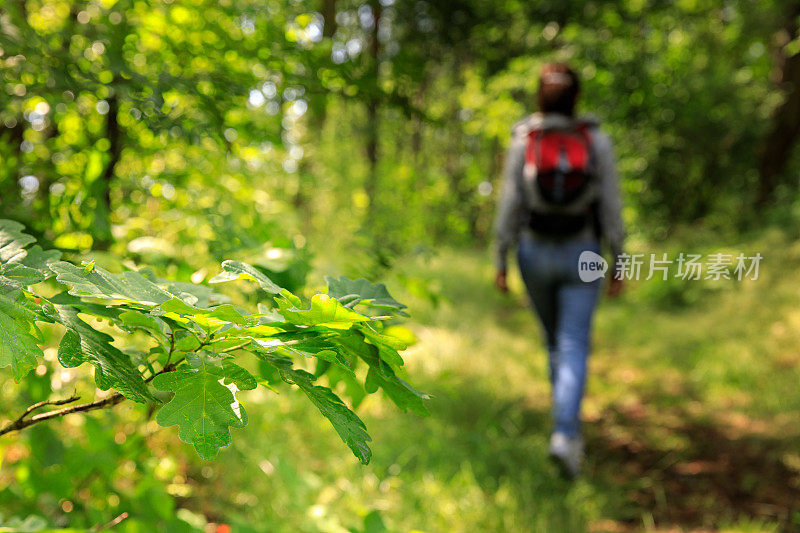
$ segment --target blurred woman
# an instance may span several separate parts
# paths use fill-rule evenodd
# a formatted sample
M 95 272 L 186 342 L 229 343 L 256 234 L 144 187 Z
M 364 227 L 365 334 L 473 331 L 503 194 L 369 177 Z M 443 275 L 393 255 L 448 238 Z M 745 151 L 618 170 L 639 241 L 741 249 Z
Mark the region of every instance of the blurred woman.
M 616 297 L 623 285 L 616 272 L 617 258 L 622 252 L 624 232 L 620 214 L 621 204 L 612 143 L 592 118 L 574 116 L 579 89 L 579 79 L 570 67 L 561 63 L 545 64 L 540 74 L 538 94 L 538 111 L 514 125 L 512 142 L 507 155 L 504 183 L 496 221 L 496 232 L 498 243 L 496 286 L 503 292 L 507 291 L 507 257 L 509 249 L 516 243 L 519 268 L 530 299 L 542 326 L 549 356 L 550 379 L 552 386 L 554 428 L 550 442 L 549 452 L 571 478 L 579 474 L 584 453 L 580 422 L 580 408 L 585 386 L 591 322 L 602 281 L 599 255 L 601 238 L 606 241 L 613 255 L 607 293 Z M 594 270 L 582 273 L 581 268 Z

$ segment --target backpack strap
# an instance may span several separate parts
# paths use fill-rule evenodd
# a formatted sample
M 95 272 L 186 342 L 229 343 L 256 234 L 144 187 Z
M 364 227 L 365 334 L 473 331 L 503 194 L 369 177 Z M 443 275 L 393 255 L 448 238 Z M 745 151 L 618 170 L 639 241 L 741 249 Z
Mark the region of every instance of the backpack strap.
M 525 157 L 526 163 L 530 164 L 541 161 L 541 138 L 543 131 L 538 128 L 536 129 L 532 129 L 528 134 L 528 142 L 526 148 L 526 153 Z
M 580 122 L 575 129 L 583 138 L 589 150 L 592 144 L 592 140 L 589 131 L 588 132 L 589 127 L 588 123 L 584 122 Z
M 585 140 L 587 147 L 589 160 L 587 167 L 590 169 L 592 177 L 594 178 L 596 165 L 596 156 L 595 154 L 593 137 L 590 130 L 595 125 L 588 121 L 583 120 L 576 125 L 576 129 Z

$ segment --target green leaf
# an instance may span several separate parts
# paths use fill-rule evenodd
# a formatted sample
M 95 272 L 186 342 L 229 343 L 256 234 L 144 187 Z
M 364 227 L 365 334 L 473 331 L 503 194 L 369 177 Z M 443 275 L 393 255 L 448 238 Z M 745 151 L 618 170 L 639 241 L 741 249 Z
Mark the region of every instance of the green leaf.
M 123 325 L 132 328 L 141 328 L 156 332 L 162 331 L 162 328 L 158 325 L 156 318 L 137 311 L 125 311 L 120 314 L 119 317 Z
M 388 531 L 387 527 L 385 525 L 379 511 L 375 510 L 366 515 L 364 519 L 364 526 L 363 533 L 384 533 Z
M 380 333 L 374 330 L 369 324 L 359 326 L 359 330 L 365 337 L 366 342 L 375 346 L 379 349 L 380 358 L 396 368 L 403 366 L 404 362 L 397 350 L 403 350 L 407 347 L 404 342 L 397 338 Z
M 112 345 L 113 338 L 106 334 L 96 330 L 79 318 L 77 311 L 72 306 L 56 305 L 55 307 L 60 321 L 67 329 L 59 347 L 59 359 L 65 367 L 74 367 L 87 362 L 95 366 L 95 382 L 102 391 L 113 387 L 127 398 L 139 402 L 146 402 L 154 399 L 150 393 L 141 375 L 128 356 Z
M 2 275 L 0 275 L 0 282 L 19 288 L 30 286 L 45 280 L 45 276 L 37 270 L 15 262 L 13 263 L 8 263 L 2 266 Z
M 113 274 L 99 267 L 93 265 L 91 269 L 78 267 L 66 262 L 61 261 L 50 264 L 51 270 L 56 273 L 56 279 L 60 282 L 71 287 L 69 293 L 75 296 L 90 297 L 131 302 L 137 303 L 148 306 L 156 306 L 169 300 L 174 297 L 137 272 L 127 271 L 117 274 Z
M 166 335 L 169 330 L 168 326 L 162 320 L 141 312 L 133 310 L 129 310 L 120 313 L 119 318 L 122 326 L 131 329 L 138 329 L 143 330 L 155 337 L 162 342 L 166 342 Z
M 176 297 L 171 297 L 171 298 L 162 303 L 155 308 L 152 313 L 156 315 L 160 315 L 164 313 L 174 313 L 178 315 L 193 315 L 201 311 L 200 309 L 188 304 L 184 301 Z
M 263 290 L 271 294 L 279 294 L 282 288 L 277 285 L 265 275 L 253 266 L 239 261 L 226 260 L 222 264 L 223 271 L 209 280 L 209 283 L 217 283 L 239 279 L 250 279 L 256 281 Z
M 219 340 L 212 341 L 209 345 L 209 349 L 217 353 L 228 352 L 242 347 L 246 345 L 250 344 L 250 339 L 245 339 L 234 336 L 230 338 L 223 338 Z
M 373 393 L 377 392 L 380 387 L 382 381 L 378 375 L 378 372 L 375 367 L 370 367 L 367 374 L 365 381 L 364 387 L 367 393 L 373 394 Z
M 185 330 L 178 330 L 174 332 L 175 338 L 175 342 L 174 349 L 180 351 L 194 351 L 200 347 L 201 343 L 195 335 Z
M 281 289 L 280 295 L 292 305 L 296 307 L 302 307 L 302 300 L 297 296 L 285 289 Z
M 258 324 L 258 320 L 250 316 L 246 310 L 242 310 L 230 304 L 225 304 L 211 308 L 201 309 L 193 306 L 176 297 L 172 297 L 171 299 L 154 308 L 150 313 L 155 316 L 170 316 L 179 322 L 192 323 L 203 328 L 206 332 L 217 331 L 232 325 L 243 326 L 253 326 Z
M 235 307 L 230 304 L 225 304 L 214 308 L 208 313 L 208 316 L 214 318 L 230 323 L 241 325 L 256 324 L 255 320 L 247 317 Z
M 56 250 L 43 250 L 38 244 L 27 249 L 25 257 L 21 259 L 21 264 L 27 267 L 38 271 L 47 278 L 53 275 L 49 265 L 54 262 L 59 261 L 62 255 L 60 251 Z
M 205 353 L 187 354 L 187 363 L 174 371 L 158 375 L 152 382 L 158 390 L 173 392 L 175 396 L 158 411 L 157 422 L 164 427 L 178 425 L 179 438 L 184 442 L 192 444 L 202 459 L 211 460 L 217 455 L 219 448 L 227 446 L 231 443 L 230 427 L 242 428 L 247 424 L 247 416 L 243 406 L 239 404 L 230 388 L 223 383 L 233 385 L 240 390 L 249 390 L 256 387 L 257 381 L 247 371 L 227 360 L 223 360 Z
M 347 307 L 351 308 L 360 303 L 364 303 L 370 306 L 382 309 L 393 310 L 399 314 L 404 314 L 404 310 L 407 306 L 392 298 L 384 284 L 374 284 L 365 279 L 352 280 L 345 277 L 335 278 L 329 276 L 325 278 L 328 285 L 328 294 L 339 301 Z
M 140 268 L 137 272 L 147 279 L 189 305 L 202 309 L 204 309 L 226 303 L 230 303 L 231 299 L 225 295 L 217 293 L 211 288 L 205 285 L 198 284 L 161 278 L 155 275 L 150 268 Z
M 38 340 L 32 333 L 35 327 L 32 315 L 22 306 L 16 300 L 24 297 L 19 292 L 0 295 L 0 345 L 0 367 L 11 366 L 15 382 L 19 381 L 39 364 L 37 358 L 43 356 Z
M 190 304 L 203 309 L 231 302 L 230 298 L 224 295 L 215 292 L 208 286 L 185 282 L 178 282 L 156 279 L 155 281 L 158 285 L 166 284 L 166 289 L 171 293 Z
M 368 464 L 372 455 L 371 450 L 367 444 L 371 439 L 362 420 L 335 394 L 328 388 L 320 386 L 314 384 L 315 377 L 306 371 L 292 368 L 292 363 L 289 359 L 273 356 L 259 350 L 259 355 L 278 370 L 284 380 L 298 386 L 325 417 L 329 420 L 340 437 L 363 464 Z
M 422 416 L 429 415 L 424 402 L 430 399 L 430 396 L 418 390 L 402 379 L 398 377 L 390 366 L 380 358 L 380 352 L 378 347 L 368 343 L 361 332 L 352 331 L 331 339 L 348 352 L 354 354 L 366 362 L 370 368 L 370 373 L 368 374 L 369 388 L 375 390 L 376 385 L 383 389 L 384 391 L 397 406 L 404 410 L 408 409 Z
M 333 366 L 325 374 L 329 384 L 329 388 L 334 389 L 341 384 L 349 401 L 354 409 L 359 406 L 367 395 L 364 385 L 361 384 L 355 376 L 349 373 L 342 371 L 339 367 Z
M 40 282 L 53 275 L 47 267 L 48 261 L 56 260 L 60 255 L 59 251 L 44 252 L 39 246 L 34 246 L 29 250 L 25 250 L 25 246 L 35 241 L 33 237 L 22 232 L 23 226 L 19 223 L 7 220 L 0 220 L 0 282 L 15 288 L 23 288 Z
M 81 339 L 79 335 L 72 330 L 66 330 L 60 342 L 58 350 L 58 357 L 61 364 L 68 368 L 76 367 L 87 361 L 81 346 Z
M 286 320 L 297 324 L 328 327 L 334 329 L 349 329 L 354 324 L 368 321 L 371 319 L 343 306 L 338 300 L 323 294 L 317 294 L 312 297 L 309 309 L 301 309 L 289 305 L 287 301 L 277 299 L 281 314 Z
M 341 354 L 334 350 L 301 343 L 298 345 L 279 345 L 274 347 L 274 353 L 287 357 L 298 356 L 309 358 L 316 358 L 323 362 L 336 365 L 346 372 L 355 375 L 353 370 Z
M 318 378 L 325 374 L 331 367 L 332 363 L 328 360 L 320 359 L 317 363 L 314 373 L 314 378 Z
M 35 238 L 23 232 L 24 226 L 17 222 L 0 218 L 0 264 L 9 262 L 22 260 L 26 254 L 24 248 L 29 244 L 35 242 Z
M 104 305 L 85 301 L 66 292 L 62 292 L 48 299 L 51 304 L 62 305 L 74 307 L 78 312 L 85 313 L 108 319 L 114 321 L 118 321 L 122 311 L 117 307 Z

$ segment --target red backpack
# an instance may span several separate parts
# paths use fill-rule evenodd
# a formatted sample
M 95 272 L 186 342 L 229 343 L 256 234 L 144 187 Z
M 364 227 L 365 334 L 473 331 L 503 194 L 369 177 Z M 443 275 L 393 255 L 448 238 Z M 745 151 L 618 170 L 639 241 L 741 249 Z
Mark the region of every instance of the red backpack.
M 587 124 L 579 124 L 571 130 L 535 129 L 528 134 L 528 142 L 525 156 L 526 166 L 531 165 L 535 170 L 535 180 L 538 191 L 547 203 L 557 206 L 566 206 L 581 196 L 587 188 L 591 178 L 590 166 L 590 138 Z

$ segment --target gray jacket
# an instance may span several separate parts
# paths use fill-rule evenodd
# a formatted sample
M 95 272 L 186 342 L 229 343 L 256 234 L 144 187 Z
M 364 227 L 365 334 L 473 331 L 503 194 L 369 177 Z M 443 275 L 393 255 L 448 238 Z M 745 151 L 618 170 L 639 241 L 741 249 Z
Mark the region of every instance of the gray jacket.
M 588 122 L 591 141 L 590 147 L 595 180 L 584 196 L 569 206 L 559 210 L 565 213 L 578 213 L 591 202 L 598 200 L 600 229 L 588 224 L 578 235 L 569 238 L 591 238 L 597 232 L 608 242 L 612 255 L 612 270 L 623 250 L 624 230 L 621 215 L 621 203 L 614 152 L 610 138 L 599 129 L 597 121 L 584 117 L 576 119 L 558 114 L 546 114 L 534 113 L 513 126 L 513 137 L 507 154 L 503 187 L 495 224 L 497 240 L 497 268 L 503 270 L 507 268 L 508 251 L 517 241 L 522 232 L 527 231 L 530 212 L 535 209 L 539 211 L 554 211 L 559 209 L 548 205 L 540 198 L 531 180 L 530 174 L 525 167 L 525 151 L 531 129 L 554 129 L 571 128 L 575 121 Z

